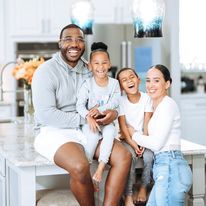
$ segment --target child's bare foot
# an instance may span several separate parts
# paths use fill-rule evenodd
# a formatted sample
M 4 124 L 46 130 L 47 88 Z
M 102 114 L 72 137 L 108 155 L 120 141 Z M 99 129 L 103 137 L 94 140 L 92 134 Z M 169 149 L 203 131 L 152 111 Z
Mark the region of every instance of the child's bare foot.
M 147 188 L 145 186 L 141 186 L 137 196 L 137 202 L 146 202 L 147 198 Z
M 93 181 L 94 192 L 99 192 L 100 191 L 99 186 L 99 182 Z
M 133 200 L 132 195 L 128 195 L 126 196 L 125 197 L 125 201 L 124 199 L 125 206 L 135 206 L 133 202 Z
M 101 161 L 98 166 L 96 171 L 93 176 L 93 180 L 97 182 L 101 182 L 103 173 L 105 167 L 105 163 Z

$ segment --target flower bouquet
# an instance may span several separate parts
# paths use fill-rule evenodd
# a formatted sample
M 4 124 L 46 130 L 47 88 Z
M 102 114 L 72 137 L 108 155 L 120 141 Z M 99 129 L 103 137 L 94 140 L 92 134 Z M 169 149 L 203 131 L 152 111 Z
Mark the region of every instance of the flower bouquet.
M 42 58 L 38 59 L 34 59 L 27 61 L 24 62 L 23 60 L 19 61 L 18 62 L 18 63 L 14 68 L 12 72 L 13 76 L 18 80 L 20 80 L 23 82 L 24 88 L 24 119 L 25 123 L 29 123 L 29 124 L 33 123 L 33 116 L 34 110 L 32 102 L 32 97 L 31 84 L 34 73 L 38 67 L 38 66 L 44 62 L 44 59 Z
M 21 62 L 15 66 L 12 73 L 13 73 L 13 76 L 18 80 L 22 80 L 25 86 L 26 87 L 30 88 L 31 86 L 32 78 L 34 73 L 40 64 L 42 64 L 45 60 L 42 58 L 38 59 L 34 59 L 27 61 L 24 62 L 23 60 L 19 61 Z

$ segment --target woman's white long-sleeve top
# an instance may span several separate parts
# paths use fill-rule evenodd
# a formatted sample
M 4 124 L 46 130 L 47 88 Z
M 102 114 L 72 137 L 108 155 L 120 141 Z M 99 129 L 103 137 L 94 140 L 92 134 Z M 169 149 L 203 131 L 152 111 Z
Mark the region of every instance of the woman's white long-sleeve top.
M 132 137 L 139 145 L 150 149 L 156 153 L 162 152 L 163 151 L 167 151 L 175 149 L 180 149 L 180 144 L 181 130 L 180 128 L 181 124 L 180 117 L 180 113 L 178 107 L 176 103 L 173 99 L 168 96 L 165 96 L 161 102 L 159 104 L 155 110 L 152 117 L 149 122 L 148 127 L 148 135 L 150 136 L 143 135 L 137 134 L 139 133 L 134 133 L 133 137 Z

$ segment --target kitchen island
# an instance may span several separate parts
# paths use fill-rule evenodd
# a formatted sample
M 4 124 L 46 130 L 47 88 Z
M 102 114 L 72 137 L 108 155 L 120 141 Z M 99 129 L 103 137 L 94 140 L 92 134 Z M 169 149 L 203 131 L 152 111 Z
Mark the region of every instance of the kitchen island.
M 66 174 L 66 171 L 56 166 L 51 162 L 34 151 L 33 145 L 34 137 L 31 125 L 20 123 L 1 123 L 0 126 L 0 206 L 36 206 L 36 193 L 37 187 L 36 181 L 37 177 L 41 177 L 60 174 Z M 191 190 L 189 193 L 188 206 L 204 206 L 205 188 L 205 161 L 206 147 L 182 139 L 182 150 L 185 156 L 192 168 L 193 176 L 193 185 Z

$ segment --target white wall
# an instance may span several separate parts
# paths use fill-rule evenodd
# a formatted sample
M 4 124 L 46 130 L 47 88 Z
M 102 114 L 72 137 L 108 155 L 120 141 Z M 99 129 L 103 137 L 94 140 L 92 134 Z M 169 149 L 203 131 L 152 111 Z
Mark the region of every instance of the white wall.
M 166 6 L 165 31 L 165 36 L 166 34 L 168 40 L 165 44 L 165 49 L 168 54 L 168 61 L 169 65 L 168 65 L 171 70 L 171 74 L 173 81 L 171 89 L 171 95 L 179 105 L 180 99 L 180 77 L 181 73 L 179 63 L 179 0 L 166 0 Z

